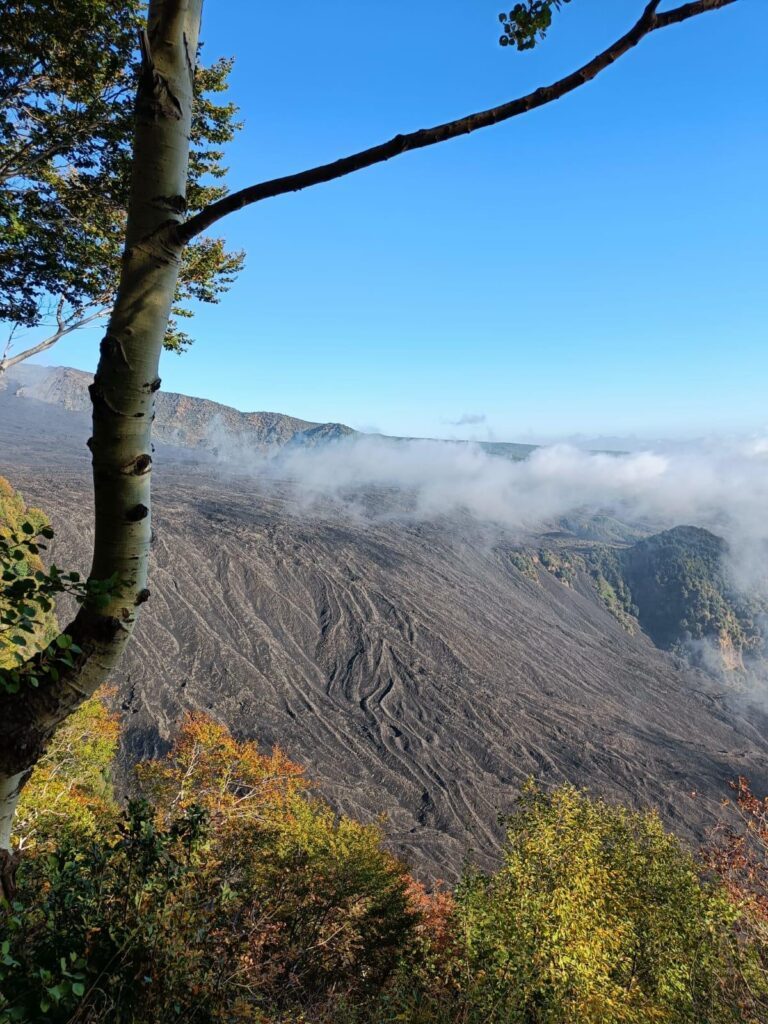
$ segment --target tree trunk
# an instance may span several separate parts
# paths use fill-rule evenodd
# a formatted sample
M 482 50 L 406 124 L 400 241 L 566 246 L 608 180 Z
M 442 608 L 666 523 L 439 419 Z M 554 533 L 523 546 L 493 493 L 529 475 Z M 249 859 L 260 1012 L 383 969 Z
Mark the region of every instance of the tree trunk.
M 91 391 L 93 410 L 92 458 L 95 499 L 95 537 L 91 580 L 119 580 L 104 606 L 89 600 L 65 630 L 81 650 L 72 669 L 55 681 L 45 674 L 38 688 L 26 687 L 0 698 L 0 888 L 8 895 L 13 883 L 10 826 L 19 791 L 59 723 L 103 683 L 117 662 L 134 627 L 138 607 L 148 599 L 147 578 L 151 531 L 150 507 L 151 433 L 160 353 L 178 277 L 181 247 L 170 232 L 184 217 L 195 64 L 202 0 L 152 0 L 142 44 L 143 67 L 137 91 L 133 173 L 121 278 Z

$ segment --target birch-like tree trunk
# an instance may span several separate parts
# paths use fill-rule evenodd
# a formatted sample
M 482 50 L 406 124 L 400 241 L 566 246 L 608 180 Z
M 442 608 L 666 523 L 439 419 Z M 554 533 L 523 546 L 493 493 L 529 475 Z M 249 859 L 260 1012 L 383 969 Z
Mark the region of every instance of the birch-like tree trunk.
M 179 272 L 181 247 L 172 230 L 184 218 L 194 74 L 202 0 L 152 0 L 142 44 L 143 67 L 137 91 L 133 173 L 121 278 L 91 391 L 94 432 L 89 444 L 92 453 L 95 500 L 95 539 L 91 579 L 104 580 L 115 577 L 121 581 L 105 605 L 85 604 L 66 631 L 81 650 L 71 671 L 62 673 L 57 681 L 43 675 L 40 685 L 0 699 L 0 889 L 9 897 L 13 890 L 14 859 L 11 848 L 11 824 L 21 788 L 58 724 L 102 683 L 117 662 L 132 631 L 138 606 L 148 598 L 147 579 L 151 531 L 150 503 L 151 433 L 160 354 Z

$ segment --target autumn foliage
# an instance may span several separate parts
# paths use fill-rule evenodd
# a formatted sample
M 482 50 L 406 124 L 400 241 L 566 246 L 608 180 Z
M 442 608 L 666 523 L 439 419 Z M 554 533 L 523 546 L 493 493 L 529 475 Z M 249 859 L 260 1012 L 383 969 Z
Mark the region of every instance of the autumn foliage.
M 768 797 L 759 798 L 752 793 L 748 780 L 741 776 L 730 785 L 735 794 L 735 805 L 740 818 L 740 827 L 736 828 L 731 825 L 723 825 L 714 834 L 708 852 L 708 863 L 717 873 L 734 899 L 749 905 L 756 918 L 768 926 Z
M 109 779 L 118 740 L 118 723 L 102 699 L 88 703 L 66 723 L 24 794 L 18 836 L 26 852 L 19 875 L 19 902 L 5 910 L 0 941 L 0 1022 L 122 1024 L 188 1021 L 260 1024 L 630 1024 L 764 1024 L 768 1002 L 768 942 L 766 912 L 766 822 L 768 803 L 753 797 L 743 779 L 736 785 L 743 826 L 718 833 L 704 863 L 697 862 L 652 814 L 634 814 L 564 786 L 548 794 L 528 785 L 508 820 L 501 868 L 490 876 L 468 868 L 455 891 L 422 885 L 386 850 L 381 829 L 337 815 L 317 794 L 302 770 L 278 749 L 265 753 L 201 714 L 186 717 L 167 756 L 137 767 L 137 797 L 121 810 Z
M 235 741 L 223 726 L 199 715 L 187 718 L 167 758 L 142 765 L 137 773 L 141 797 L 130 803 L 126 814 L 118 815 L 104 793 L 113 748 L 113 719 L 98 701 L 80 710 L 58 735 L 53 750 L 27 790 L 19 813 L 34 854 L 23 862 L 16 913 L 9 915 L 0 983 L 8 1020 L 150 1022 L 194 1019 L 206 1021 L 256 1021 L 298 1005 L 317 1008 L 341 1000 L 354 1002 L 383 985 L 409 941 L 418 917 L 405 867 L 382 848 L 380 829 L 337 816 L 313 792 L 301 769 L 277 750 L 261 754 L 254 744 Z M 74 741 L 90 766 L 73 786 L 69 767 Z M 78 825 L 59 829 L 56 806 L 64 809 Z

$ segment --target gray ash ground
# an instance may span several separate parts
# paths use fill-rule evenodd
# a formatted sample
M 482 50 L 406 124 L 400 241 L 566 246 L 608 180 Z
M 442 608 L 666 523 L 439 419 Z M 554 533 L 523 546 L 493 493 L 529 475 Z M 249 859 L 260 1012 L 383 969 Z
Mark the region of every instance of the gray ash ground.
M 426 878 L 454 879 L 468 850 L 483 866 L 495 863 L 500 835 L 497 814 L 511 811 L 520 783 L 531 774 L 549 786 L 567 780 L 636 807 L 657 807 L 668 824 L 693 841 L 715 823 L 730 777 L 749 775 L 757 792 L 768 791 L 768 743 L 764 719 L 730 704 L 720 684 L 654 647 L 646 636 L 628 634 L 599 601 L 586 578 L 568 587 L 544 571 L 533 581 L 509 560 L 519 538 L 459 516 L 425 522 L 345 516 L 332 506 L 298 507 L 287 484 L 264 486 L 245 477 L 223 477 L 200 454 L 159 445 L 156 455 L 151 600 L 142 614 L 136 636 L 115 678 L 124 719 L 122 764 L 163 751 L 185 709 L 202 709 L 222 720 L 240 736 L 279 745 L 305 768 L 336 808 L 368 821 L 384 813 L 388 842 Z M 0 469 L 32 504 L 46 508 L 57 531 L 53 556 L 62 567 L 87 569 L 92 527 L 87 416 L 0 391 Z

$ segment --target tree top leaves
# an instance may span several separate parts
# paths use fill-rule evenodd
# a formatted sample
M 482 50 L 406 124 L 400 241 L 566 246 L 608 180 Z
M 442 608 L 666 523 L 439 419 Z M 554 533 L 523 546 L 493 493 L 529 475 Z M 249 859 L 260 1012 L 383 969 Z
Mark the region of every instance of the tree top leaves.
M 531 49 L 544 37 L 552 22 L 553 10 L 558 10 L 571 0 L 528 0 L 516 4 L 509 12 L 499 13 L 499 19 L 503 26 L 503 34 L 499 39 L 502 46 L 514 45 L 519 51 Z

